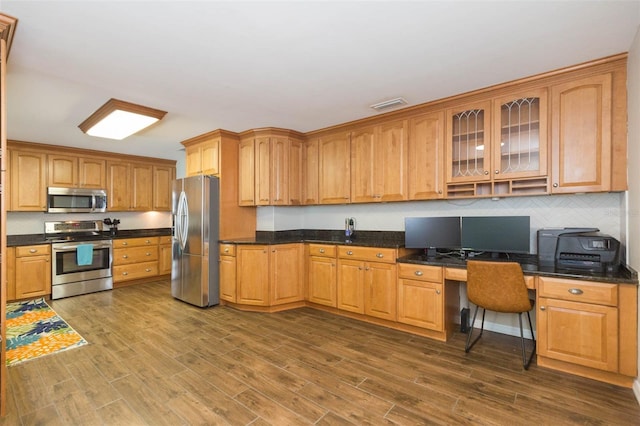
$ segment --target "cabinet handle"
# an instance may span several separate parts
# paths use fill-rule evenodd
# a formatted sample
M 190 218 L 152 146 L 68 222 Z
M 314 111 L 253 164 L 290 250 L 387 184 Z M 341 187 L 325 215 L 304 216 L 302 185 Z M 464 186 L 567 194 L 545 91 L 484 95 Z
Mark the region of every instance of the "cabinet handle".
M 346 255 L 347 254 L 348 255 L 352 255 L 353 253 L 351 250 L 347 251 Z
M 438 190 L 438 194 L 442 194 L 443 193 L 442 190 Z
M 495 174 L 499 174 L 499 170 L 496 169 L 495 172 Z
M 489 174 L 489 171 L 485 171 L 484 174 L 487 175 Z
M 321 248 L 320 250 L 319 248 L 319 252 L 322 254 L 325 253 L 325 249 Z
M 377 253 L 376 256 L 378 258 L 382 258 L 384 257 L 383 253 Z
M 557 188 L 559 186 L 558 183 L 553 183 L 552 187 L 553 186 L 555 188 Z
M 128 243 L 126 242 L 122 242 L 123 247 L 124 246 L 128 245 Z
M 276 249 L 272 249 L 272 251 L 270 252 L 275 253 L 276 251 Z
M 423 274 L 423 272 L 418 270 L 419 271 L 415 271 L 415 275 L 418 276 L 422 276 Z
M 38 250 L 36 249 L 30 249 L 29 252 L 32 253 L 37 253 Z
M 146 256 L 150 256 L 152 254 L 148 252 L 147 251 Z
M 126 276 L 127 274 L 128 276 L 128 271 L 127 273 L 126 271 L 121 274 Z
M 368 271 L 370 268 L 369 267 L 365 267 L 365 271 Z
M 152 270 L 150 268 L 146 268 L 145 270 L 146 272 L 150 272 Z
M 358 267 L 358 270 L 362 270 L 363 268 L 362 267 Z
M 225 248 L 224 251 L 226 253 L 230 252 L 229 251 L 229 248 Z
M 436 290 L 436 294 L 439 295 L 441 294 L 441 291 L 440 290 Z
M 583 291 L 581 289 L 577 288 L 572 288 L 568 290 L 569 293 L 573 295 L 579 295 L 583 294 Z
M 547 310 L 546 309 L 546 307 L 544 306 L 540 306 L 540 310 L 543 311 Z
M 127 256 L 126 254 L 122 256 L 125 260 L 126 259 L 128 258 L 128 254 Z

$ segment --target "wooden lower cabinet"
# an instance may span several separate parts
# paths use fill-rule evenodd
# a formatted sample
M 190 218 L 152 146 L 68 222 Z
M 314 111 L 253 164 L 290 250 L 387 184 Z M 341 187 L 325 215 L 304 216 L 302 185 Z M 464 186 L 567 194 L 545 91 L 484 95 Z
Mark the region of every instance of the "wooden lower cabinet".
M 159 275 L 158 237 L 143 237 L 141 238 L 119 239 L 113 240 L 113 280 L 114 284 L 128 281 L 155 277 Z
M 392 321 L 396 320 L 396 300 L 397 295 L 396 284 L 396 267 L 395 262 L 397 255 L 397 249 L 383 249 L 371 247 L 338 246 L 337 308 L 342 310 Z
M 220 244 L 219 278 L 220 299 L 223 300 L 234 303 L 237 301 L 236 294 L 237 271 L 236 252 L 236 246 L 232 244 Z
M 236 249 L 236 260 L 237 264 L 236 277 L 236 303 L 242 305 L 250 305 L 267 307 L 286 304 L 294 302 L 300 302 L 304 300 L 303 285 L 303 273 L 304 269 L 302 244 L 251 245 L 239 245 Z M 231 294 L 231 289 L 227 287 L 225 291 Z M 229 297 L 223 299 L 230 301 Z M 224 278 L 228 279 L 229 274 Z
M 617 372 L 619 363 L 619 330 L 618 285 L 612 284 L 540 277 L 538 284 L 537 322 L 538 342 L 538 354 L 544 357 L 606 371 Z
M 45 245 L 19 246 L 8 250 L 7 295 L 7 300 L 16 300 L 51 295 L 51 246 L 47 244 Z
M 158 275 L 164 275 L 171 274 L 172 266 L 172 236 L 164 236 L 159 238 L 159 244 L 158 249 L 159 253 L 158 262 Z
M 307 266 L 308 274 L 307 278 L 308 286 L 308 299 L 310 302 L 332 307 L 336 308 L 337 304 L 336 283 L 337 285 L 336 249 L 335 245 L 308 244 L 308 248 L 309 254 Z
M 405 264 L 398 264 L 398 322 L 437 331 L 444 331 L 444 288 L 442 267 Z
M 237 303 L 240 304 L 264 306 L 268 306 L 269 302 L 269 245 L 241 245 L 237 247 Z

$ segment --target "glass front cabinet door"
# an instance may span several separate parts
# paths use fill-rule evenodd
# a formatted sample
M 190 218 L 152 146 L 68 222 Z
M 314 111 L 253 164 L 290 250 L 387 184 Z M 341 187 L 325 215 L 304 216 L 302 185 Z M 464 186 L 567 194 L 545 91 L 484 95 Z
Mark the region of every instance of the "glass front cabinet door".
M 548 101 L 546 89 L 538 89 L 520 93 L 514 93 L 489 100 L 449 109 L 447 115 L 447 144 L 446 148 L 447 186 L 447 197 L 483 197 L 548 193 L 547 164 Z
M 493 154 L 493 169 L 494 179 L 500 179 L 547 176 L 547 105 L 548 101 L 546 90 L 542 89 L 517 96 L 510 95 L 494 100 L 495 119 L 494 124 L 495 146 Z

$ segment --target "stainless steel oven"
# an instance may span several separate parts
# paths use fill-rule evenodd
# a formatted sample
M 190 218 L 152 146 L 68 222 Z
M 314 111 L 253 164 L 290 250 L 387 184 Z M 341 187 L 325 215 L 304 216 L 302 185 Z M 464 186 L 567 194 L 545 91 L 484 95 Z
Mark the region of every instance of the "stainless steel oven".
M 112 270 L 112 241 L 101 232 L 101 222 L 85 221 L 83 222 L 46 222 L 45 227 L 45 234 L 48 240 L 52 242 L 52 299 L 56 299 L 99 291 L 113 289 Z

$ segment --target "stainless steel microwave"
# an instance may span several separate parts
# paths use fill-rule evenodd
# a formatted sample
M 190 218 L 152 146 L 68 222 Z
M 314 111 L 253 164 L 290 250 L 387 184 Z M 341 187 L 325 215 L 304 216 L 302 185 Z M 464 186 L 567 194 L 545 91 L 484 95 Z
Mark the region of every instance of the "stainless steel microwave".
M 52 213 L 98 213 L 107 211 L 107 195 L 106 190 L 100 189 L 70 188 L 52 187 L 48 187 L 47 192 L 47 212 Z

